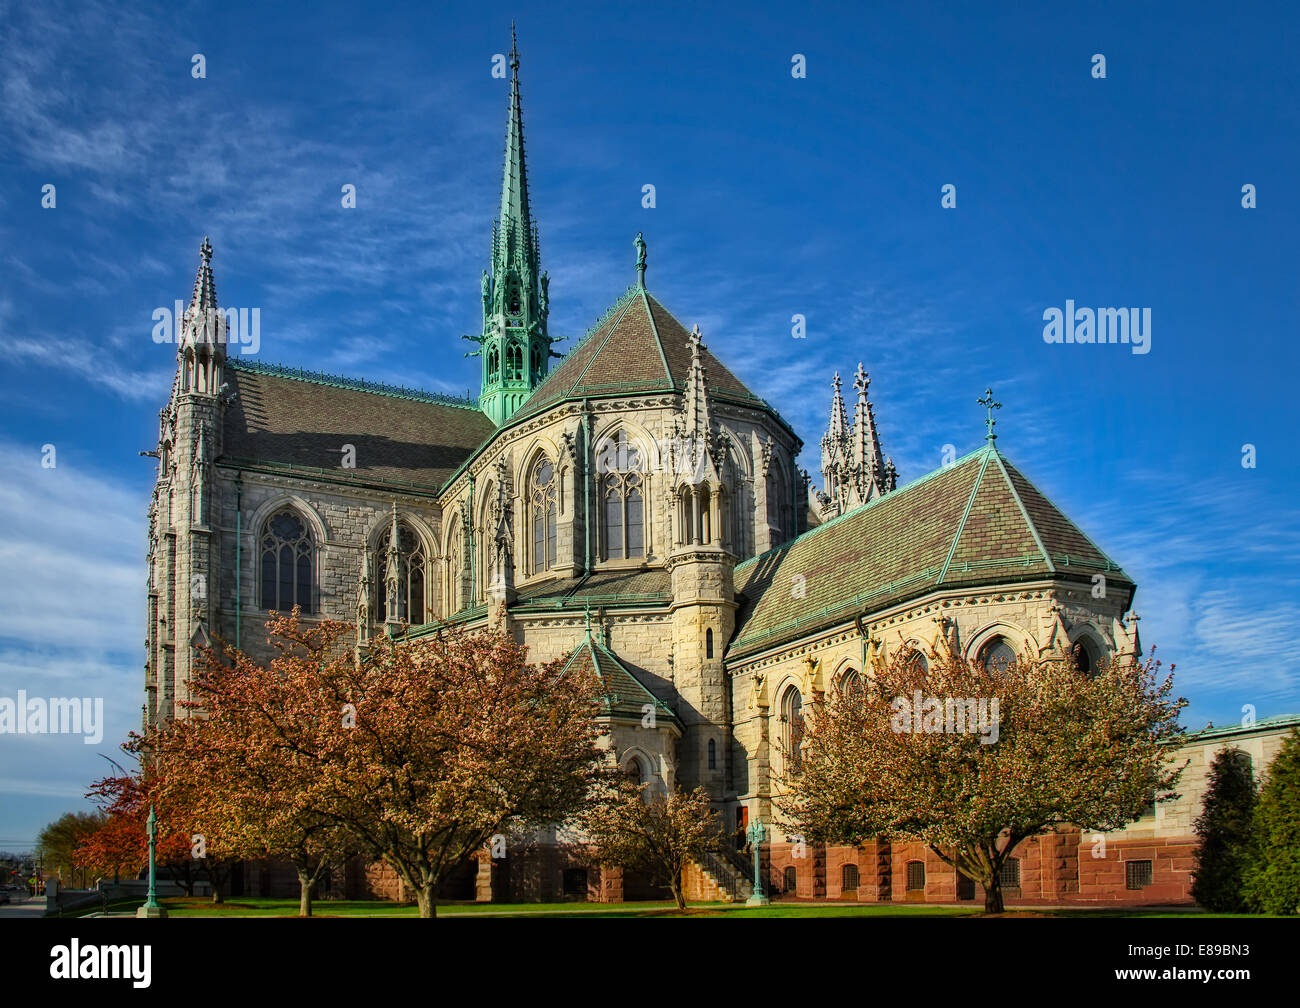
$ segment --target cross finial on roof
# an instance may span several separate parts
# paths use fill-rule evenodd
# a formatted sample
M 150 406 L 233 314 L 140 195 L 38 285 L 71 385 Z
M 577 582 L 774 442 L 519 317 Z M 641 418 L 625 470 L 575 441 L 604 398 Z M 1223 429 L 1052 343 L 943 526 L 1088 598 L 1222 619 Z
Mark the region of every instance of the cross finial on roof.
M 987 430 L 986 439 L 991 443 L 996 440 L 996 435 L 994 432 L 996 422 L 994 418 L 993 411 L 1002 407 L 1002 403 L 994 401 L 991 390 L 991 388 L 986 388 L 985 396 L 977 400 L 978 404 L 985 406 L 987 411 Z

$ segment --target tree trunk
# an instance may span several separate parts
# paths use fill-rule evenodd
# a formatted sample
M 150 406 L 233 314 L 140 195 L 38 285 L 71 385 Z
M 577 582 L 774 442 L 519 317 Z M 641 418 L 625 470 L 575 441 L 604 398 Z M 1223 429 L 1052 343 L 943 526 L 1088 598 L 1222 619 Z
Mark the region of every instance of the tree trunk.
M 678 909 L 682 912 L 686 912 L 686 904 L 684 898 L 681 881 L 680 874 L 677 874 L 670 886 L 672 894 Z
M 985 890 L 985 913 L 1004 913 L 1004 907 L 1002 889 L 998 875 L 995 871 L 991 878 L 984 882 Z
M 297 873 L 300 885 L 300 900 L 299 917 L 312 917 L 312 890 L 315 880 L 305 871 L 300 868 Z
M 437 883 L 430 883 L 415 888 L 415 892 L 419 918 L 436 918 L 437 892 Z

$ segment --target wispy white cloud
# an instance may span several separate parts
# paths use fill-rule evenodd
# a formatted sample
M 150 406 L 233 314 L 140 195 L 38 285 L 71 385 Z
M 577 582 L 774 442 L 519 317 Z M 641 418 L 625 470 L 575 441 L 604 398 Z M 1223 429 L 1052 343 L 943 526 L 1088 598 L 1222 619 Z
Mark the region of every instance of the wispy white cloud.
M 31 697 L 71 696 L 103 699 L 104 733 L 101 743 L 88 746 L 80 735 L 0 735 L 0 765 L 9 771 L 0 783 L 0 808 L 8 808 L 0 833 L 34 831 L 37 826 L 14 811 L 13 796 L 81 798 L 89 783 L 108 769 L 98 753 L 118 757 L 117 746 L 131 729 L 138 729 L 143 672 L 145 548 L 147 496 L 97 472 L 67 453 L 56 455 L 56 467 L 44 469 L 37 449 L 0 441 L 0 568 L 6 575 L 0 582 L 0 696 L 14 697 L 22 689 Z

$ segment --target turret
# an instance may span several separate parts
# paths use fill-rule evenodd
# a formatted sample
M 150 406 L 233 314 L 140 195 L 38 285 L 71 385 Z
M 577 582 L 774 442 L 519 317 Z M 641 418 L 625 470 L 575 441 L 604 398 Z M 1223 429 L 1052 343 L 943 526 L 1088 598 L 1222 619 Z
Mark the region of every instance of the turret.
M 184 703 L 189 697 L 189 680 L 201 659 L 200 648 L 214 636 L 220 593 L 218 543 L 214 464 L 221 454 L 225 403 L 226 321 L 217 303 L 210 242 L 205 238 L 200 248 L 200 261 L 190 302 L 178 323 L 177 368 L 170 400 L 160 415 L 157 479 L 151 504 L 149 606 L 146 724 L 185 714 Z
M 675 508 L 671 551 L 666 561 L 672 576 L 672 613 L 674 633 L 673 678 L 680 701 L 677 713 L 684 727 L 679 749 L 678 778 L 688 787 L 703 786 L 720 805 L 729 791 L 730 715 L 727 702 L 723 652 L 734 631 L 736 607 L 733 576 L 735 558 L 724 546 L 724 522 L 727 516 L 726 457 L 720 432 L 714 429 L 698 326 L 690 334 L 691 364 L 686 381 L 684 401 L 670 449 Z

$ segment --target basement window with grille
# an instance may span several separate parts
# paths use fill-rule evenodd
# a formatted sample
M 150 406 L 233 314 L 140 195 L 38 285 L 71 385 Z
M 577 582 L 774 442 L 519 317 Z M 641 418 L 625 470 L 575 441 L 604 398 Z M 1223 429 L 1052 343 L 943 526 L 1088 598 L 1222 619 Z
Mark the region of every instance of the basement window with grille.
M 846 892 L 856 891 L 859 887 L 859 870 L 857 865 L 853 864 L 845 864 L 842 868 L 842 882 L 841 889 Z
M 1019 888 L 1021 884 L 1020 875 L 1020 863 L 1018 858 L 1011 857 L 1005 861 L 999 870 L 999 881 L 1002 888 Z
M 1153 870 L 1153 862 L 1149 860 L 1136 860 L 1126 862 L 1126 889 L 1131 890 L 1139 890 L 1152 884 Z
M 906 890 L 910 892 L 917 891 L 925 891 L 925 863 L 920 861 L 909 861 L 906 867 Z

